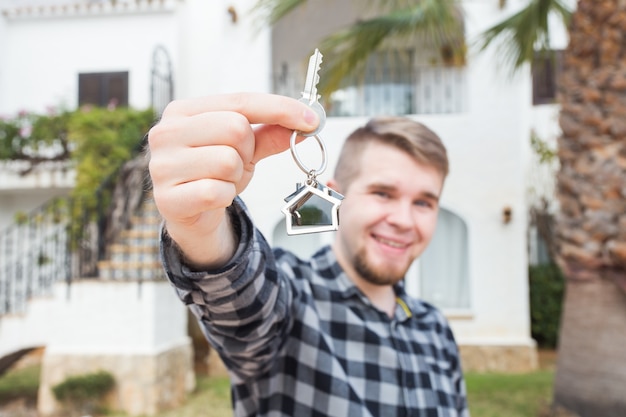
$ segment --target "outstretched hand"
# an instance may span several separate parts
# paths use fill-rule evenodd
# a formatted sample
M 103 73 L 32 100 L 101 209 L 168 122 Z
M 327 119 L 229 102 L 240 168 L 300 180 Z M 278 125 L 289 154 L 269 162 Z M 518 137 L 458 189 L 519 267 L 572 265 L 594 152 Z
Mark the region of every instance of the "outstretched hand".
M 206 251 L 206 244 L 235 244 L 227 239 L 232 234 L 227 219 L 224 213 L 235 197 L 244 190 L 252 178 L 256 163 L 266 157 L 286 150 L 289 146 L 289 138 L 294 130 L 307 132 L 315 129 L 319 122 L 317 115 L 306 105 L 291 98 L 275 95 L 255 93 L 239 93 L 172 102 L 165 110 L 161 120 L 149 133 L 150 162 L 149 167 L 155 202 L 166 223 L 168 232 L 189 259 L 202 264 L 214 264 L 216 259 L 200 259 L 194 252 Z M 217 264 L 222 260 L 230 254 L 222 254 Z M 234 248 L 227 248 L 227 253 Z

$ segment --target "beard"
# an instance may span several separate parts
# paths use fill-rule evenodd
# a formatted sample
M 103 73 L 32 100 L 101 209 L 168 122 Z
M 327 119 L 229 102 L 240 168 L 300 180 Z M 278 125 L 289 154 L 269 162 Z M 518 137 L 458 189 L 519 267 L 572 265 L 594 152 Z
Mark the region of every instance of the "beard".
M 361 250 L 355 254 L 353 265 L 355 270 L 359 275 L 362 278 L 369 283 L 380 286 L 393 285 L 404 279 L 406 273 L 410 265 L 403 269 L 401 268 L 392 268 L 382 269 L 370 264 L 364 250 Z

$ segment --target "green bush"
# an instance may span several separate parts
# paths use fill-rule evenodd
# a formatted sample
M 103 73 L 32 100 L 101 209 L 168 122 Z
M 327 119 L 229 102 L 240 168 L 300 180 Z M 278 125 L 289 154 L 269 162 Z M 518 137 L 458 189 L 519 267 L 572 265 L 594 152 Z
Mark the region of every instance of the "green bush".
M 86 225 L 103 214 L 101 210 L 110 204 L 112 186 L 115 182 L 119 168 L 139 152 L 145 135 L 154 123 L 156 115 L 152 109 L 138 110 L 123 107 L 112 109 L 90 107 L 71 111 L 51 112 L 44 114 L 21 112 L 13 118 L 0 118 L 0 160 L 19 160 L 27 163 L 23 173 L 30 172 L 37 164 L 47 161 L 71 161 L 76 171 L 76 184 L 71 194 L 72 204 L 67 213 L 70 218 L 69 234 L 73 245 L 78 245 L 86 229 Z M 18 221 L 27 221 L 29 216 L 23 216 Z
M 114 377 L 109 373 L 105 371 L 98 371 L 98 372 L 74 376 L 69 377 L 62 382 L 52 387 L 53 394 L 57 400 L 63 403 L 81 406 L 97 403 L 114 387 L 115 383 Z
M 74 202 L 70 235 L 73 242 L 77 242 L 84 231 L 84 224 L 102 214 L 97 211 L 110 205 L 112 188 L 107 186 L 115 183 L 115 176 L 123 163 L 133 158 L 139 151 L 142 140 L 154 121 L 154 113 L 151 109 L 142 111 L 125 108 L 119 108 L 113 111 L 101 108 L 94 108 L 87 110 L 81 110 L 74 112 L 68 122 L 68 139 L 72 144 L 73 150 L 71 155 L 76 167 L 76 185 L 71 194 Z M 81 217 L 88 213 L 88 217 Z
M 74 160 L 77 172 L 77 183 L 74 194 L 80 196 L 93 196 L 99 186 L 125 162 L 130 159 L 138 152 L 144 136 L 154 123 L 156 115 L 152 109 L 138 110 L 123 107 L 111 109 L 97 108 L 84 108 L 72 111 L 51 112 L 47 114 L 36 114 L 23 111 L 12 118 L 0 117 L 0 160 L 20 160 L 28 162 L 33 166 L 47 160 L 63 161 Z
M 125 162 L 129 160 L 138 152 L 142 139 L 154 122 L 155 115 L 152 110 L 139 111 L 126 108 L 119 108 L 114 111 L 100 108 L 94 108 L 87 111 L 76 111 L 68 121 L 68 139 L 73 145 L 72 157 L 76 163 L 77 174 L 75 196 L 86 197 L 93 196 L 98 188 L 111 175 Z
M 530 303 L 531 321 L 531 334 L 541 348 L 556 348 L 558 340 L 558 336 L 565 285 L 563 275 L 557 266 L 553 264 L 545 264 L 547 265 L 530 266 L 529 271 Z
M 0 160 L 27 160 L 34 164 L 48 160 L 62 160 L 70 158 L 71 146 L 67 139 L 67 129 L 70 118 L 76 113 L 64 110 L 60 112 L 50 112 L 46 114 L 39 114 L 22 111 L 12 118 L 0 117 Z
M 5 374 L 0 377 L 0 406 L 17 399 L 25 399 L 27 403 L 36 403 L 40 380 L 40 366 L 36 365 L 16 370 L 10 370 Z

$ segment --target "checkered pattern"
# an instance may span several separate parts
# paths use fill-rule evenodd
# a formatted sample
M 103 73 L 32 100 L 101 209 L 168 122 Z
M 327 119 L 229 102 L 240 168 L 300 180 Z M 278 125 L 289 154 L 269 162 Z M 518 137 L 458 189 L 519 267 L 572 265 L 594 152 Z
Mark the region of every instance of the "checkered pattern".
M 231 374 L 234 416 L 300 417 L 311 416 L 364 416 L 468 417 L 465 389 L 457 348 L 451 331 L 443 315 L 431 305 L 408 297 L 400 284 L 396 289 L 399 298 L 394 319 L 376 309 L 351 282 L 339 266 L 331 249 L 323 248 L 308 261 L 300 260 L 290 253 L 279 249 L 272 250 L 252 224 L 241 202 L 237 201 L 229 211 L 240 237 L 239 248 L 231 263 L 222 270 L 209 273 L 192 271 L 182 264 L 178 251 L 165 232 L 162 237 L 162 256 L 167 273 L 179 296 L 198 318 L 208 340 L 220 354 Z

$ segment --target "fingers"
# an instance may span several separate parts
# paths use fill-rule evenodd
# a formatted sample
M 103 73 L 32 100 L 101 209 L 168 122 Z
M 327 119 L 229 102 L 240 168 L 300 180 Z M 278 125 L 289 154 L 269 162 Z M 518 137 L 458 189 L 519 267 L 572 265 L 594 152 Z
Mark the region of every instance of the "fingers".
M 153 179 L 162 186 L 174 186 L 207 178 L 211 178 L 235 183 L 241 180 L 244 173 L 243 161 L 236 150 L 229 146 L 219 145 L 208 147 L 187 148 L 183 147 L 174 148 L 164 156 L 160 153 L 150 161 Z
M 254 154 L 251 162 L 255 164 L 267 157 L 284 151 L 290 147 L 289 140 L 293 132 L 293 131 L 280 126 L 272 125 L 263 125 L 256 128 L 254 132 L 256 140 Z
M 189 165 L 190 161 L 184 158 L 191 157 L 197 161 L 215 146 L 224 146 L 231 147 L 239 153 L 241 159 L 247 161 L 251 159 L 255 149 L 254 134 L 252 128 L 246 118 L 239 114 L 231 112 L 210 112 L 183 118 L 164 119 L 151 129 L 148 137 L 152 153 L 158 152 L 162 156 L 172 160 L 171 162 L 177 165 Z M 186 152 L 182 155 L 178 154 L 186 150 L 199 150 L 191 153 Z
M 168 118 L 187 117 L 210 112 L 232 112 L 244 115 L 250 124 L 265 124 L 282 126 L 290 130 L 296 130 L 308 132 L 314 130 L 320 124 L 317 114 L 306 105 L 292 98 L 276 95 L 257 93 L 237 93 L 233 94 L 217 95 L 189 100 L 172 102 L 164 111 L 163 116 Z
M 239 151 L 244 161 L 255 163 L 266 157 L 286 150 L 289 145 L 289 138 L 294 130 L 306 132 L 315 129 L 319 123 L 318 115 L 305 104 L 291 98 L 275 95 L 251 93 L 238 93 L 240 94 L 219 95 L 170 103 L 163 114 L 161 122 L 151 130 L 150 139 L 157 137 L 159 141 L 172 146 L 184 145 L 194 147 L 221 144 L 232 146 Z M 252 133 L 251 124 L 261 125 Z M 256 136 L 256 144 L 247 142 Z
M 236 195 L 236 191 L 233 182 L 222 181 L 213 179 L 200 179 L 195 181 L 184 183 L 174 187 L 160 187 L 154 190 L 154 198 L 157 203 L 159 210 L 168 223 L 179 224 L 189 227 L 200 226 L 201 214 L 213 211 L 227 207 L 231 204 Z
M 208 135 L 216 144 L 201 146 L 187 146 L 175 141 L 168 140 L 169 129 L 162 135 L 151 132 L 151 157 L 149 165 L 157 204 L 164 217 L 171 221 L 186 223 L 203 212 L 228 207 L 241 187 L 249 181 L 241 154 L 253 155 L 254 147 L 253 133 L 248 124 L 248 132 L 242 131 L 240 135 L 249 136 L 248 140 L 241 139 L 239 149 L 228 145 L 223 145 L 212 135 Z M 251 144 L 245 147 L 245 143 Z
M 209 228 L 215 225 L 212 221 L 218 218 L 208 212 L 226 208 L 249 183 L 256 163 L 267 156 L 283 151 L 289 147 L 289 138 L 294 130 L 307 131 L 315 129 L 319 123 L 318 116 L 305 104 L 287 97 L 255 93 L 247 94 L 241 93 L 172 102 L 165 110 L 161 120 L 149 133 L 149 142 L 151 158 L 149 168 L 154 188 L 155 200 L 162 214 L 170 224 L 204 224 Z

